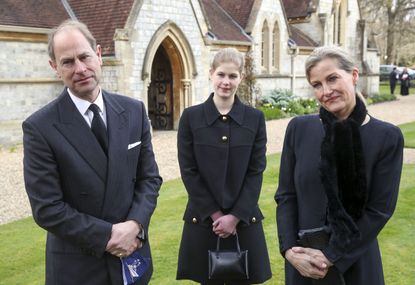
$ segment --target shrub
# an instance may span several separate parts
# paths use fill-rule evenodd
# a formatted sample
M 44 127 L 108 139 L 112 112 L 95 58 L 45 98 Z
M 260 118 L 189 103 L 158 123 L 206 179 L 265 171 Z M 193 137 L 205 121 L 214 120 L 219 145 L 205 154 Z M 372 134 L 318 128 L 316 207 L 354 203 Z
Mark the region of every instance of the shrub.
M 397 99 L 395 95 L 387 94 L 375 94 L 371 96 L 367 98 L 366 97 L 367 104 L 373 104 L 390 101 L 393 101 Z
M 261 106 L 257 108 L 260 110 L 264 113 L 264 115 L 266 120 L 270 120 L 283 118 L 286 117 L 286 114 L 278 108 L 272 107 L 273 106 L 267 107 Z
M 270 94 L 262 97 L 260 101 L 260 105 L 268 104 L 274 107 L 281 108 L 279 109 L 286 108 L 287 108 L 289 104 L 293 99 L 293 97 L 291 91 L 286 89 L 282 89 L 278 88 L 279 89 L 274 89 Z
M 267 120 L 289 117 L 297 115 L 301 115 L 315 113 L 317 112 L 319 106 L 314 98 L 304 98 L 293 96 L 290 90 L 284 89 L 274 89 L 270 94 L 261 98 L 259 104 L 260 105 L 259 109 L 263 111 L 266 119 Z

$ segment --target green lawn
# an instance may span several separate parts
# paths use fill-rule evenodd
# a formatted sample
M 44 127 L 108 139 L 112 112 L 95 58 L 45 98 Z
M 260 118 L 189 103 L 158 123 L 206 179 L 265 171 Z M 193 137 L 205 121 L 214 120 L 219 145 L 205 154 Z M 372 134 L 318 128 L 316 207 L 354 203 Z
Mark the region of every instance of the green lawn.
M 415 201 L 415 165 L 405 165 L 401 183 L 401 187 L 397 209 L 393 217 L 381 234 L 379 238 L 383 256 L 386 284 L 415 285 L 415 257 L 414 253 L 415 245 L 415 212 L 413 208 Z M 155 271 L 152 280 L 151 285 L 188 284 L 196 284 L 192 282 L 175 281 L 175 277 L 178 249 L 182 226 L 181 218 L 184 210 L 186 199 L 186 193 L 180 179 L 163 183 L 157 208 L 153 217 L 150 232 L 150 239 L 152 246 Z M 0 239 L 2 243 L 0 250 L 0 285 L 43 284 L 45 232 L 35 225 L 32 218 L 28 218 L 12 223 L 0 226 Z M 270 155 L 268 159 L 268 166 L 265 173 L 263 189 L 260 201 L 260 205 L 266 218 L 264 224 L 272 266 L 273 279 L 264 284 L 270 285 L 283 285 L 283 260 L 278 251 L 275 220 L 275 205 L 273 198 L 276 189 L 279 166 L 279 155 Z
M 398 126 L 401 130 L 404 135 L 405 141 L 405 147 L 408 148 L 415 148 L 415 122 L 413 122 L 404 124 Z
M 380 82 L 379 87 L 379 95 L 390 95 L 390 87 L 389 82 Z M 399 94 L 399 88 L 400 88 L 399 84 L 397 84 L 395 90 L 395 95 L 398 94 Z

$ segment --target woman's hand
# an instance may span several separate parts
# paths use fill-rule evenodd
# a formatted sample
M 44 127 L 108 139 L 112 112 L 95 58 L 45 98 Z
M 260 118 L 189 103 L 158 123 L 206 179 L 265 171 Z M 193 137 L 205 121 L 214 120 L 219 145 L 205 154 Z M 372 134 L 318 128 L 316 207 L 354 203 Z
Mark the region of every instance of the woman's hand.
M 316 267 L 323 268 L 330 267 L 333 265 L 326 257 L 322 252 L 321 250 L 311 248 L 297 247 L 293 247 L 292 250 L 296 253 L 303 253 L 308 255 L 313 259 L 311 259 L 313 263 Z
M 218 211 L 214 213 L 210 216 L 214 223 L 218 218 L 219 218 L 223 216 L 224 216 L 223 212 L 219 210 L 220 211 Z
M 213 230 L 215 234 L 222 238 L 226 238 L 236 233 L 236 227 L 239 222 L 239 219 L 233 215 L 232 214 L 228 214 L 220 217 L 216 219 L 213 223 Z
M 321 279 L 325 277 L 331 264 L 319 250 L 308 248 L 298 247 L 294 247 L 287 250 L 285 254 L 285 258 L 293 265 L 302 276 L 315 279 Z M 318 250 L 324 258 L 321 257 L 317 252 Z

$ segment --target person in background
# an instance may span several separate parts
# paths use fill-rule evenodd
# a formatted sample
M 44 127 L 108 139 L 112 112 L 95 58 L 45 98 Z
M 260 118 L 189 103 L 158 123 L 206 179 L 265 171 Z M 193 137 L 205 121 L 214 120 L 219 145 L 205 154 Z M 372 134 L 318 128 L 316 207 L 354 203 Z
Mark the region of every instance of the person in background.
M 393 68 L 393 69 L 389 75 L 390 91 L 392 96 L 393 94 L 394 96 L 395 86 L 396 88 L 396 83 L 399 79 L 399 74 L 395 65 Z
M 184 224 L 178 259 L 177 279 L 188 279 L 204 284 L 247 284 L 262 283 L 271 277 L 270 263 L 262 223 L 263 216 L 258 205 L 261 189 L 263 172 L 266 166 L 266 127 L 263 113 L 242 103 L 236 94 L 239 85 L 243 78 L 244 56 L 234 48 L 225 48 L 216 53 L 212 62 L 210 76 L 214 91 L 204 103 L 185 109 L 180 120 L 178 132 L 178 156 L 181 175 L 188 194 L 188 200 L 184 216 Z M 239 237 L 241 250 L 248 250 L 249 262 L 249 280 L 208 280 L 208 250 L 215 250 L 218 237 L 222 238 L 221 249 L 235 250 L 236 246 L 235 236 L 236 231 Z
M 406 67 L 405 67 L 400 75 L 399 76 L 401 89 L 400 87 L 400 93 L 402 96 L 406 96 L 409 95 L 410 79 L 409 74 Z
M 51 66 L 65 85 L 63 92 L 53 101 L 23 121 L 24 145 L 24 175 L 25 185 L 36 223 L 47 231 L 46 254 L 46 285 L 85 284 L 96 285 L 123 284 L 122 259 L 136 252 L 147 259 L 151 257 L 149 244 L 146 237 L 151 216 L 155 208 L 161 181 L 152 148 L 149 121 L 143 103 L 124 96 L 109 93 L 100 87 L 102 58 L 101 49 L 84 23 L 68 19 L 50 33 L 48 46 Z M 135 284 L 148 284 L 152 273 L 151 263 L 147 270 Z
M 351 285 L 384 284 L 384 278 L 377 236 L 393 214 L 397 200 L 402 167 L 403 149 L 403 137 L 399 128 L 369 115 L 363 98 L 356 88 L 360 74 L 349 55 L 342 48 L 325 46 L 315 49 L 306 61 L 305 66 L 307 79 L 314 91 L 315 96 L 321 105 L 320 114 L 295 117 L 289 123 L 286 132 L 281 160 L 278 188 L 275 197 L 277 205 L 276 213 L 280 251 L 285 260 L 285 285 L 328 284 L 332 285 L 343 284 Z

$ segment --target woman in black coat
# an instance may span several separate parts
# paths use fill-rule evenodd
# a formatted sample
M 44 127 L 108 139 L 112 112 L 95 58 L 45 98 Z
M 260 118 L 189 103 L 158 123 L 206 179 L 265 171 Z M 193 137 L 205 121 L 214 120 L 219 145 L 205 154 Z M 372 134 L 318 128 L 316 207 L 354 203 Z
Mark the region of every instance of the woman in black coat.
M 244 57 L 236 49 L 227 48 L 219 51 L 213 59 L 210 75 L 214 91 L 204 103 L 185 109 L 180 120 L 178 135 L 178 155 L 181 175 L 188 194 L 188 201 L 184 215 L 184 225 L 178 260 L 177 279 L 188 279 L 205 284 L 250 284 L 261 283 L 272 277 L 271 273 L 269 259 L 262 224 L 263 216 L 258 206 L 263 172 L 266 166 L 266 131 L 263 113 L 242 103 L 235 94 L 243 76 Z M 208 250 L 216 250 L 217 237 L 221 237 L 221 249 L 236 249 L 235 233 L 238 234 L 241 250 L 248 250 L 249 264 L 249 280 L 209 280 L 208 275 Z
M 376 119 L 368 115 L 364 101 L 356 90 L 359 73 L 352 60 L 342 49 L 335 47 L 322 47 L 316 49 L 306 61 L 306 76 L 321 106 L 319 115 L 311 115 L 294 118 L 288 125 L 282 153 L 279 184 L 275 197 L 277 204 L 277 220 L 280 251 L 285 259 L 285 281 L 287 285 L 306 285 L 317 284 L 338 285 L 342 284 L 353 285 L 384 284 L 381 257 L 377 240 L 377 236 L 393 213 L 396 205 L 402 166 L 403 138 L 399 129 L 391 124 Z
M 410 79 L 409 74 L 406 67 L 402 70 L 404 71 L 399 75 L 400 81 L 400 94 L 403 96 L 409 95 Z

